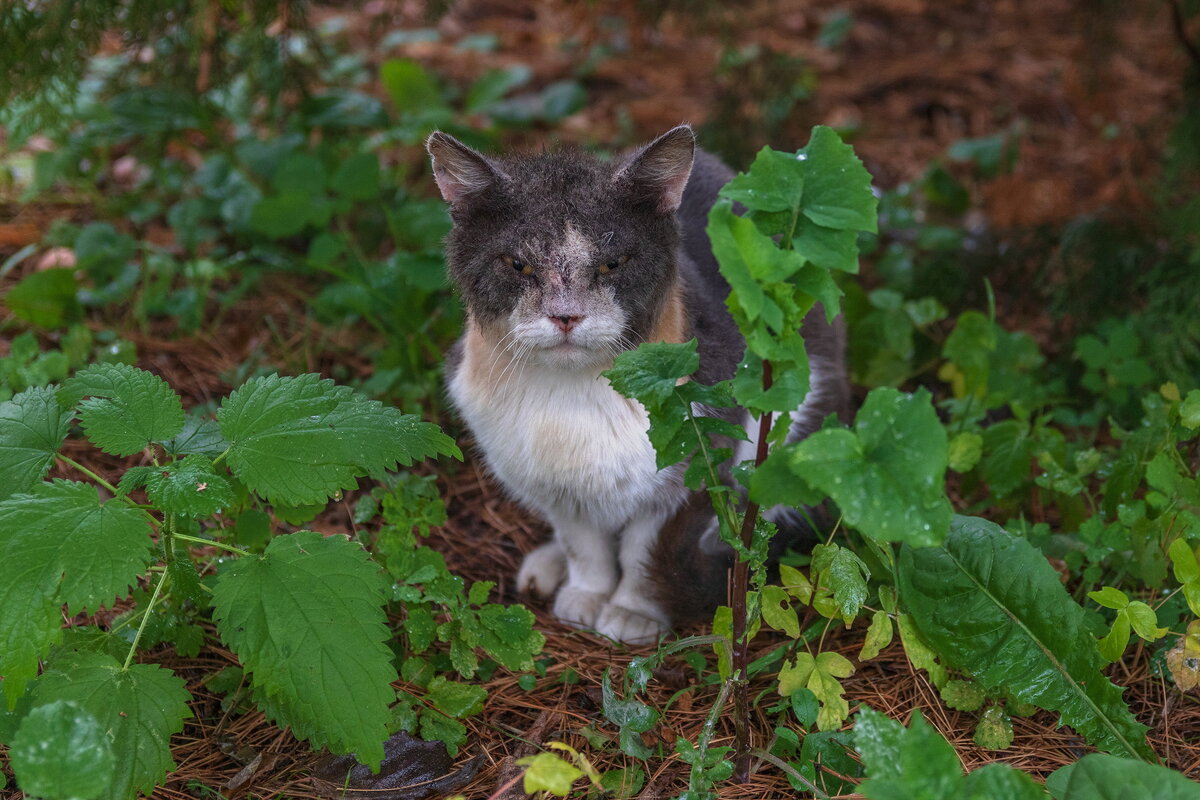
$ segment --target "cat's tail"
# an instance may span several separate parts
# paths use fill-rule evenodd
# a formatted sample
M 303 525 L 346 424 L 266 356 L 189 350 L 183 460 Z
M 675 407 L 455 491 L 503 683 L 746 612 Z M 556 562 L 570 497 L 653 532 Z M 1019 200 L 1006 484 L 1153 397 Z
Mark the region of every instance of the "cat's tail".
M 714 512 L 706 492 L 697 490 L 662 529 L 651 552 L 646 568 L 653 598 L 669 616 L 673 625 L 702 618 L 710 618 L 717 605 L 727 602 L 728 576 L 734 562 L 734 552 L 716 536 Z

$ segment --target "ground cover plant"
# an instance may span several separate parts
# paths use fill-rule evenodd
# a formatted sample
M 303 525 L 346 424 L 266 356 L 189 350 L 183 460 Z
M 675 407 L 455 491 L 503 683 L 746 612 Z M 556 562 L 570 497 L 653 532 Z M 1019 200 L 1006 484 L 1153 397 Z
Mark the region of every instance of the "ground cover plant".
M 607 379 L 648 408 L 661 465 L 690 458 L 689 482 L 708 490 L 725 540 L 741 554 L 730 602 L 708 623 L 656 647 L 621 649 L 518 604 L 508 583 L 518 548 L 494 543 L 500 529 L 528 550 L 540 530 L 494 494 L 447 431 L 436 366 L 460 319 L 443 281 L 439 242 L 447 222 L 420 168 L 419 140 L 436 125 L 487 148 L 531 125 L 540 139 L 581 107 L 589 75 L 612 54 L 597 43 L 573 77 L 535 81 L 531 67 L 510 62 L 457 82 L 402 54 L 373 64 L 341 50 L 342 17 L 282 20 L 252 4 L 241 18 L 161 18 L 156 4 L 112 4 L 163 27 L 155 57 L 184 70 L 165 82 L 154 60 L 60 36 L 86 80 L 54 86 L 79 114 L 67 124 L 36 116 L 37 93 L 6 109 L 10 144 L 40 129 L 52 140 L 7 162 L 34 206 L 59 193 L 86 192 L 91 212 L 12 250 L 0 270 L 9 344 L 0 361 L 0 759 L 5 790 L 45 797 L 211 796 L 213 792 L 315 796 L 391 788 L 397 796 L 750 797 L 1196 798 L 1200 743 L 1200 480 L 1200 363 L 1189 305 L 1200 251 L 1184 197 L 1195 182 L 1194 120 L 1183 115 L 1161 178 L 1154 229 L 1073 220 L 1054 252 L 1060 288 L 1032 287 L 1074 323 L 1060 338 L 1030 335 L 1003 318 L 1015 272 L 979 267 L 991 257 L 972 220 L 976 197 L 1007 177 L 1021 158 L 1021 129 L 958 140 L 911 180 L 881 191 L 848 145 L 853 129 L 811 128 L 797 148 L 765 147 L 725 190 L 708 227 L 749 349 L 735 380 L 713 387 L 679 381 L 695 369 L 694 345 L 650 345 L 618 357 Z M 797 323 L 816 300 L 851 323 L 851 370 L 862 392 L 855 419 L 786 445 L 780 420 L 806 393 L 808 368 Z M 737 488 L 717 482 L 711 434 L 731 432 L 693 411 L 695 404 L 742 404 L 759 415 L 759 455 L 736 469 Z M 829 497 L 824 540 L 769 569 L 764 556 L 773 531 L 758 510 L 779 504 L 808 508 Z M 237 331 L 249 316 L 272 337 L 223 361 L 217 378 L 196 388 L 175 363 Z M 771 131 L 820 88 L 810 69 L 774 98 Z M 736 51 L 719 74 L 775 75 L 788 64 Z M 828 17 L 815 45 L 832 53 L 854 35 L 853 16 Z M 398 30 L 393 47 L 419 49 L 439 32 Z M 255 312 L 273 302 L 305 322 L 292 327 Z M 1054 759 L 1013 758 L 1032 736 Z M 453 44 L 469 55 L 496 47 L 486 35 Z M 202 51 L 227 54 L 198 84 Z M 1016 239 L 996 251 L 1017 264 L 1029 242 Z M 318 762 L 309 749 L 359 756 Z M 1129 280 L 1123 297 L 1105 293 L 1115 279 Z M 304 87 L 289 98 L 269 87 Z

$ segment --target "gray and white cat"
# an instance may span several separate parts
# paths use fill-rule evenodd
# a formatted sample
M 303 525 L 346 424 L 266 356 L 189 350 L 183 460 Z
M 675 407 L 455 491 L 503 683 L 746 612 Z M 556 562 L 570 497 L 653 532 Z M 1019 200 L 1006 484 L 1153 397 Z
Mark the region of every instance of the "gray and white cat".
M 648 417 L 640 404 L 616 393 L 601 374 L 618 354 L 646 342 L 682 342 L 697 337 L 701 362 L 694 379 L 709 383 L 732 377 L 745 345 L 724 303 L 730 289 L 718 271 L 705 230 L 708 211 L 732 172 L 716 158 L 696 148 L 693 130 L 681 125 L 626 157 L 607 163 L 574 150 L 490 159 L 440 131 L 427 139 L 435 179 L 455 224 L 445 243 L 450 276 L 467 307 L 467 328 L 447 362 L 448 384 L 453 404 L 472 431 L 490 471 L 517 501 L 542 516 L 554 528 L 552 540 L 527 555 L 517 577 L 519 589 L 555 597 L 553 611 L 561 620 L 627 642 L 651 641 L 680 619 L 722 600 L 730 552 L 711 535 L 712 510 L 681 484 L 682 467 L 658 470 L 647 435 Z M 803 325 L 812 367 L 812 391 L 792 416 L 794 439 L 814 431 L 828 413 L 843 413 L 848 400 L 842 327 L 825 323 L 819 306 Z M 740 444 L 734 460 L 753 457 L 752 442 Z

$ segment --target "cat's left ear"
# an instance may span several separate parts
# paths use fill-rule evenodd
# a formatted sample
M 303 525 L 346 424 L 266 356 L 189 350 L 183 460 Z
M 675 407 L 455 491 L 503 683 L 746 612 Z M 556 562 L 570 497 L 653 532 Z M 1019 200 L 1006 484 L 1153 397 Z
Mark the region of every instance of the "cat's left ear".
M 634 154 L 616 174 L 615 179 L 619 181 L 629 181 L 638 197 L 652 200 L 658 212 L 664 214 L 674 213 L 680 207 L 684 189 L 689 179 L 694 160 L 696 145 L 695 134 L 690 126 L 682 125 L 668 131 Z
M 445 201 L 452 205 L 459 204 L 489 188 L 505 176 L 497 166 L 478 152 L 446 133 L 435 131 L 426 139 L 426 148 L 431 158 L 434 178 Z

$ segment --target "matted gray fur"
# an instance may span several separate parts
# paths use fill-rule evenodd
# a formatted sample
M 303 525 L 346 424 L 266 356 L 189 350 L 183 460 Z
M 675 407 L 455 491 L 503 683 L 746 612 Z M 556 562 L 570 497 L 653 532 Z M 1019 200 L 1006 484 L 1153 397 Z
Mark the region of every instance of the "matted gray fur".
M 488 158 L 440 131 L 426 141 L 436 180 L 455 223 L 445 242 L 450 277 L 467 307 L 467 329 L 447 360 L 448 389 L 454 405 L 472 431 L 489 470 L 515 499 L 544 518 L 553 528 L 553 539 L 527 556 L 517 577 L 519 589 L 554 598 L 554 612 L 560 619 L 622 641 L 651 641 L 683 618 L 706 612 L 723 599 L 731 552 L 712 535 L 713 512 L 702 494 L 690 494 L 682 484 L 680 466 L 657 471 L 643 407 L 617 394 L 601 375 L 617 354 L 647 341 L 681 342 L 697 337 L 701 362 L 694 379 L 709 383 L 732 377 L 745 345 L 724 303 L 730 289 L 718 271 L 705 230 L 708 211 L 732 172 L 716 158 L 696 148 L 693 130 L 682 125 L 624 157 L 608 163 L 574 150 Z M 812 367 L 812 390 L 793 416 L 793 439 L 812 433 L 829 413 L 846 414 L 848 396 L 841 322 L 829 326 L 818 306 L 803 327 Z M 753 457 L 753 442 L 739 444 L 734 460 Z M 756 433 L 743 411 L 726 412 Z

